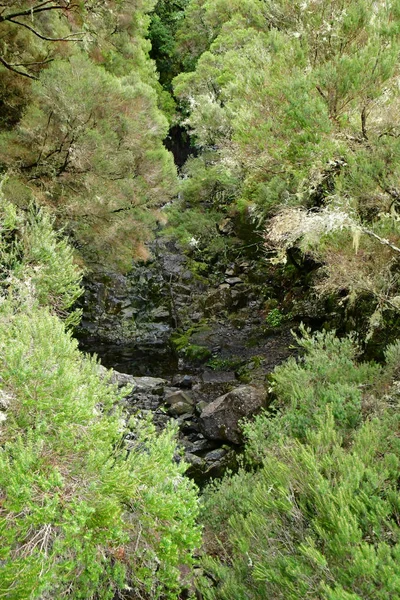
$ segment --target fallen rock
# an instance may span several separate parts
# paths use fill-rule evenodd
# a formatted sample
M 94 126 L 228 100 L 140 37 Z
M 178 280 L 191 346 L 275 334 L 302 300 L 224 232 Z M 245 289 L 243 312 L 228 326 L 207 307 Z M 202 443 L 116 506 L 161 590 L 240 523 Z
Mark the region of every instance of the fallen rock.
M 194 410 L 193 406 L 184 402 L 179 401 L 181 402 L 177 402 L 168 408 L 168 413 L 172 416 L 179 416 L 183 417 L 182 421 L 192 418 L 192 414 Z
M 173 391 L 167 393 L 165 399 L 165 403 L 168 407 L 168 414 L 175 417 L 186 417 L 191 419 L 194 411 L 194 401 L 189 394 L 181 390 Z
M 200 433 L 200 427 L 198 421 L 193 411 L 189 419 L 183 422 L 180 427 L 180 433 L 182 436 L 187 438 L 192 435 Z M 181 417 L 179 417 L 178 421 L 184 418 L 185 414 Z
M 182 389 L 191 389 L 193 386 L 193 382 L 192 377 L 188 375 L 184 375 L 183 379 L 178 383 L 178 386 Z
M 218 448 L 216 449 L 206 453 L 203 458 L 208 463 L 213 463 L 221 460 L 226 456 L 227 452 L 228 451 L 224 448 Z
M 225 279 L 226 284 L 230 285 L 228 286 L 234 286 L 243 283 L 243 280 L 239 277 L 230 277 Z
M 194 405 L 194 401 L 192 397 L 188 393 L 181 390 L 176 391 L 168 392 L 165 398 L 165 403 L 169 406 L 174 406 L 175 404 L 182 403 L 192 406 Z
M 162 398 L 156 395 L 139 393 L 135 393 L 135 389 L 132 393 L 125 398 L 124 404 L 128 410 L 128 411 L 142 409 L 146 410 L 155 411 L 159 408 L 162 402 Z
M 204 438 L 205 439 L 199 439 L 193 442 L 192 443 L 192 453 L 196 453 L 212 449 L 215 447 L 215 442 L 213 442 Z
M 144 393 L 145 394 L 162 395 L 165 387 L 167 383 L 166 380 L 160 378 L 146 377 L 132 377 L 133 381 L 135 385 L 134 392 Z
M 205 464 L 205 469 L 202 475 L 206 477 L 221 477 L 228 467 L 234 467 L 236 459 L 236 453 L 234 449 L 219 448 L 215 450 L 207 453 L 203 457 Z
M 188 453 L 185 454 L 185 459 L 187 463 L 193 467 L 196 467 L 202 469 L 204 466 L 204 460 L 200 457 L 194 454 L 188 452 Z
M 205 370 L 202 375 L 202 379 L 204 383 L 232 383 L 237 381 L 234 371 L 213 371 Z
M 200 415 L 205 409 L 208 405 L 208 403 L 204 401 L 200 401 L 196 406 L 196 413 Z
M 253 415 L 266 405 L 267 399 L 267 394 L 264 388 L 248 385 L 244 385 L 236 388 L 213 401 L 203 410 L 200 416 L 200 423 L 203 434 L 208 438 L 228 441 L 236 444 L 240 444 L 242 440 L 242 435 L 241 428 L 239 424 L 242 419 Z
M 167 383 L 166 380 L 160 378 L 146 377 L 137 377 L 124 373 L 119 372 L 114 370 L 110 371 L 101 365 L 98 365 L 99 374 L 103 378 L 110 377 L 110 383 L 116 385 L 120 388 L 128 386 L 132 386 L 132 390 L 129 395 L 132 394 L 138 395 L 139 394 L 149 395 L 150 394 L 159 396 L 163 394 L 165 387 Z

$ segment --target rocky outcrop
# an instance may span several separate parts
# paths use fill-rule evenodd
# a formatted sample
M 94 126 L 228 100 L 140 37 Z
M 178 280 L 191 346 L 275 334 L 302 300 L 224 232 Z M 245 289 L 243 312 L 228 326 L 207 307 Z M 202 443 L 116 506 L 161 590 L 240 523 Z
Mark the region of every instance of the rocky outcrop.
M 171 333 L 182 324 L 183 320 L 194 322 L 203 319 L 203 313 L 197 309 L 197 300 L 207 291 L 207 284 L 200 278 L 196 278 L 188 267 L 188 259 L 173 242 L 159 240 L 151 245 L 151 258 L 146 261 L 133 264 L 131 271 L 125 275 L 114 273 L 93 273 L 85 282 L 85 293 L 81 303 L 83 318 L 76 334 L 80 342 L 81 349 L 97 353 L 105 365 L 119 370 L 137 374 L 154 374 L 162 376 L 176 371 L 177 357 L 170 344 Z
M 213 388 L 215 390 L 214 397 L 224 385 L 232 385 L 232 380 L 225 384 L 218 380 L 215 384 L 215 388 L 210 382 L 202 383 L 187 375 L 182 377 L 173 385 L 165 379 L 152 377 L 138 377 L 116 371 L 111 371 L 99 365 L 99 375 L 108 379 L 111 385 L 115 385 L 126 394 L 122 402 L 128 422 L 130 414 L 144 418 L 151 415 L 156 428 L 160 430 L 172 423 L 178 427 L 178 444 L 184 451 L 185 460 L 189 465 L 188 474 L 195 479 L 198 483 L 202 483 L 204 479 L 222 475 L 225 469 L 235 464 L 236 454 L 228 438 L 216 438 L 203 433 L 199 415 L 209 406 Z M 252 398 L 252 406 L 254 406 L 254 396 L 259 397 L 261 391 L 256 388 L 252 388 L 255 392 L 245 394 L 247 399 Z M 231 429 L 231 420 L 225 424 L 226 431 Z M 242 386 L 236 389 L 248 388 L 252 386 Z M 218 419 L 222 420 L 222 414 Z
M 200 424 L 202 432 L 208 439 L 221 440 L 227 441 L 236 444 L 240 444 L 242 440 L 241 428 L 240 423 L 243 418 L 252 416 L 258 412 L 262 407 L 266 406 L 267 400 L 267 394 L 264 388 L 248 385 L 244 385 L 234 389 L 210 403 L 202 412 L 200 416 Z
M 185 459 L 191 466 L 188 473 L 201 483 L 204 478 L 221 474 L 226 466 L 233 466 L 237 445 L 241 443 L 240 420 L 256 413 L 267 402 L 264 387 L 266 374 L 291 354 L 292 337 L 289 324 L 270 334 L 266 331 L 265 302 L 270 290 L 265 280 L 265 267 L 253 256 L 220 262 L 196 262 L 193 253 L 184 254 L 176 242 L 160 238 L 152 245 L 152 257 L 145 262 L 135 264 L 129 275 L 96 274 L 87 282 L 83 306 L 84 316 L 79 334 L 82 349 L 97 353 L 104 365 L 115 369 L 110 381 L 124 389 L 126 413 L 152 417 L 156 427 L 162 428 L 172 421 L 178 426 L 180 443 L 185 450 Z

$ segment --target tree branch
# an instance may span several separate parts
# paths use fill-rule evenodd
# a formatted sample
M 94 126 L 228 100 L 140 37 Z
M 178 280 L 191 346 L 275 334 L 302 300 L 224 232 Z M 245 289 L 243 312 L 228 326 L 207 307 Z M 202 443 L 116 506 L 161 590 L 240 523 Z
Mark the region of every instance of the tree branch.
M 21 71 L 13 67 L 13 65 L 7 62 L 4 58 L 0 56 L 0 62 L 4 67 L 13 72 L 33 80 L 38 80 L 38 77 L 35 76 L 23 71 Z
M 364 106 L 361 113 L 361 125 L 363 138 L 366 140 L 368 140 L 367 129 L 366 122 L 367 124 L 367 113 L 366 106 Z
M 48 118 L 45 134 L 41 149 L 39 155 L 38 160 L 37 158 L 36 165 L 38 165 L 39 164 L 42 157 L 43 152 L 47 141 L 48 133 L 50 125 L 51 120 L 53 116 L 53 111 L 51 111 Z
M 22 22 L 13 20 L 14 19 L 9 19 L 9 23 L 10 22 L 23 27 L 27 29 L 42 40 L 54 42 L 58 41 L 63 42 L 80 41 L 84 41 L 81 39 L 75 39 L 74 36 L 84 34 L 81 32 L 73 33 L 65 37 L 61 38 L 51 38 L 43 35 L 30 26 Z
M 49 64 L 49 63 L 54 61 L 54 58 L 49 58 L 42 61 L 38 61 L 26 63 L 11 63 L 9 64 L 13 67 L 25 67 L 32 66 Z
M 317 84 L 316 88 L 318 92 L 324 100 L 324 101 L 328 103 L 328 99 L 326 95 L 323 91 L 321 87 L 318 85 Z
M 363 227 L 361 227 L 361 231 L 366 234 L 374 238 L 382 244 L 387 246 L 393 250 L 398 253 L 400 253 L 400 248 L 391 243 L 390 241 L 386 239 L 379 236 L 370 230 Z
M 5 21 L 9 21 L 17 17 L 24 16 L 30 16 L 41 12 L 53 10 L 71 10 L 75 8 L 79 8 L 77 4 L 72 4 L 47 6 L 51 0 L 48 0 L 39 4 L 34 7 L 20 11 L 9 14 L 4 16 L 0 16 L 0 23 Z
M 131 205 L 127 206 L 129 207 L 124 207 L 116 209 L 109 211 L 109 214 L 114 214 L 124 212 L 126 212 L 133 209 L 135 207 Z

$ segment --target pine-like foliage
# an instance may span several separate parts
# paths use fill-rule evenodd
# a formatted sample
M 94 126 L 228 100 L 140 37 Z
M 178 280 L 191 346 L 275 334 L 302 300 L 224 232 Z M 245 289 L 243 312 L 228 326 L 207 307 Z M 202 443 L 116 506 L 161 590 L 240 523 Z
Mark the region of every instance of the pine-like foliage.
M 42 11 L 32 2 L 24 2 L 20 9 L 28 13 L 13 19 L 9 16 L 16 13 L 16 3 L 4 10 L 0 19 L 0 30 L 4 33 L 0 43 L 0 59 L 2 44 L 9 64 L 23 64 L 16 73 L 0 65 L 0 70 L 11 82 L 0 96 L 0 100 L 9 108 L 10 116 L 5 118 L 0 133 L 0 157 L 1 171 L 9 173 L 10 197 L 16 196 L 20 206 L 31 191 L 41 205 L 46 205 L 68 232 L 87 264 L 94 266 L 100 263 L 129 268 L 132 257 L 146 254 L 142 244 L 148 240 L 157 217 L 157 210 L 175 194 L 176 172 L 172 157 L 161 143 L 167 134 L 168 122 L 158 107 L 158 83 L 154 64 L 149 58 L 150 43 L 145 39 L 149 23 L 148 13 L 154 7 L 155 1 L 133 0 L 79 3 L 47 2 Z M 21 57 L 21 44 L 25 44 L 26 50 Z M 23 196 L 18 193 L 23 185 L 25 190 Z
M 150 423 L 131 420 L 128 425 L 117 403 L 120 396 L 107 380 L 100 380 L 97 361 L 83 356 L 59 316 L 66 317 L 67 323 L 76 322 L 77 315 L 65 313 L 80 291 L 80 270 L 74 265 L 71 250 L 51 230 L 51 220 L 42 210 L 25 216 L 2 197 L 0 217 L 3 267 L 1 283 L 0 314 L 0 597 L 8 600 L 79 599 L 83 600 L 112 598 L 118 589 L 121 593 L 130 589 L 137 598 L 177 598 L 184 581 L 179 574 L 182 565 L 191 565 L 193 549 L 199 544 L 199 534 L 195 522 L 197 511 L 196 491 L 192 483 L 183 476 L 185 465 L 175 461 L 176 444 L 173 428 L 157 435 Z
M 201 155 L 186 166 L 189 178 L 183 182 L 183 197 L 189 201 L 204 201 L 204 189 L 213 190 L 209 196 L 217 205 L 221 198 L 230 212 L 245 210 L 249 217 L 265 224 L 268 253 L 275 261 L 285 259 L 288 247 L 311 255 L 315 262 L 324 265 L 315 284 L 319 295 L 335 295 L 350 303 L 368 298 L 370 320 L 363 333 L 370 337 L 386 318 L 385 311 L 398 311 L 399 282 L 398 268 L 400 240 L 399 219 L 399 110 L 398 81 L 399 25 L 400 5 L 398 1 L 352 0 L 348 2 L 321 0 L 227 2 L 223 0 L 191 0 L 185 12 L 186 16 L 177 35 L 188 63 L 188 72 L 182 73 L 174 80 L 175 91 L 184 109 L 184 123 L 191 130 Z M 326 231 L 307 229 L 314 239 L 290 240 L 293 230 L 317 223 L 319 211 L 325 219 Z M 278 243 L 272 241 L 275 227 L 285 218 L 287 238 Z M 343 224 L 329 230 L 329 218 L 333 215 L 343 215 Z M 269 218 L 278 212 L 281 218 L 270 223 Z
M 155 59 L 158 72 L 160 76 L 160 82 L 165 89 L 171 90 L 171 80 L 181 71 L 180 57 L 177 50 L 176 35 L 177 30 L 184 16 L 184 10 L 189 0 L 179 0 L 172 2 L 165 0 L 158 0 L 151 17 L 151 21 L 149 29 L 149 37 L 152 46 L 150 55 Z
M 53 227 L 54 221 L 46 211 L 38 208 L 32 203 L 25 214 L 16 208 L 15 204 L 8 200 L 3 191 L 4 179 L 0 184 L 0 214 L 1 282 L 8 295 L 17 304 L 26 302 L 47 308 L 64 320 L 67 326 L 76 325 L 80 318 L 80 310 L 70 310 L 83 292 L 81 285 L 82 271 L 75 263 L 72 249 L 60 233 L 56 233 Z
M 296 600 L 304 596 L 322 600 L 362 600 L 368 597 L 385 600 L 396 598 L 400 593 L 400 579 L 397 565 L 400 555 L 399 522 L 400 498 L 397 485 L 400 451 L 398 436 L 398 393 L 396 385 L 390 390 L 389 381 L 398 366 L 398 345 L 389 349 L 385 371 L 375 366 L 357 364 L 355 344 L 348 339 L 340 341 L 330 334 L 311 337 L 307 335 L 303 343 L 307 353 L 301 362 L 291 361 L 275 371 L 274 382 L 277 402 L 275 415 L 263 416 L 247 426 L 249 460 L 262 466 L 254 472 L 242 471 L 207 490 L 203 514 L 206 524 L 206 545 L 215 558 L 204 558 L 205 574 L 201 586 L 205 599 Z M 226 525 L 226 513 L 231 514 Z

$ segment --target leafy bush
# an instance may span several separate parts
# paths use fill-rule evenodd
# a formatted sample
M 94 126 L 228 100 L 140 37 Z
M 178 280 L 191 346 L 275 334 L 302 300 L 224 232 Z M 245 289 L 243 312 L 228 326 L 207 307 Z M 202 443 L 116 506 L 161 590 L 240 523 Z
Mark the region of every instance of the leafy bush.
M 70 249 L 51 229 L 51 219 L 41 211 L 25 220 L 3 197 L 1 211 L 2 252 L 5 257 L 0 306 L 0 358 L 2 378 L 0 384 L 0 597 L 11 600 L 52 598 L 111 599 L 116 591 L 130 590 L 139 598 L 177 598 L 185 582 L 179 573 L 183 565 L 191 566 L 193 551 L 199 544 L 199 531 L 195 523 L 198 511 L 196 489 L 183 475 L 186 467 L 183 462 L 176 463 L 175 429 L 171 428 L 157 435 L 152 424 L 131 419 L 128 425 L 118 405 L 121 396 L 107 380 L 101 380 L 96 360 L 83 356 L 58 314 L 69 307 L 79 291 L 80 271 L 74 266 Z
M 18 112 L 19 118 L 5 115 L 6 124 L 11 119 L 13 125 L 0 132 L 0 171 L 9 173 L 19 186 L 25 185 L 35 195 L 37 203 L 48 208 L 74 239 L 75 246 L 89 265 L 107 264 L 128 270 L 133 257 L 144 255 L 143 244 L 149 240 L 156 222 L 157 209 L 175 195 L 177 180 L 173 158 L 163 145 L 168 129 L 168 121 L 158 107 L 158 83 L 154 65 L 149 56 L 150 43 L 145 39 L 150 19 L 146 16 L 154 7 L 156 0 L 109 0 L 105 3 L 96 1 L 70 5 L 48 2 L 45 11 L 31 2 L 20 2 L 21 12 L 17 21 L 11 21 L 14 12 L 11 5 L 2 13 L 0 49 L 1 56 L 19 68 L 11 67 L 14 79 L 30 78 L 22 89 L 24 97 L 17 102 L 14 111 L 7 108 L 7 112 Z M 2 89 L 1 105 L 13 104 L 12 91 L 21 93 L 21 86 L 13 82 L 10 91 Z M 69 42 L 60 45 L 49 33 Z M 7 62 L 0 65 L 2 76 Z M 161 101 L 167 105 L 164 93 Z
M 165 234 L 179 240 L 183 247 L 193 251 L 198 249 L 200 252 L 205 249 L 210 252 L 216 237 L 216 227 L 222 218 L 222 213 L 217 211 L 192 208 L 184 208 L 179 205 L 174 205 L 167 209 L 168 226 L 165 231 Z M 218 239 L 215 243 L 217 245 Z
M 279 327 L 282 323 L 284 319 L 284 314 L 283 316 L 279 308 L 272 308 L 268 313 L 265 320 L 266 324 L 271 327 Z
M 304 444 L 283 438 L 265 459 L 261 473 L 254 479 L 245 474 L 235 486 L 239 491 L 245 486 L 245 500 L 228 520 L 229 555 L 223 562 L 207 557 L 204 562 L 204 569 L 218 580 L 218 587 L 209 587 L 206 577 L 202 587 L 205 599 L 263 599 L 267 598 L 294 600 L 306 595 L 319 600 L 360 600 L 368 596 L 388 600 L 400 594 L 400 579 L 397 566 L 400 550 L 396 518 L 400 505 L 396 481 L 400 458 L 400 449 L 396 435 L 397 419 L 367 422 L 357 431 L 352 448 L 344 448 L 335 426 L 332 411 L 329 406 L 314 430 L 310 430 Z M 220 490 L 226 497 L 227 485 Z
M 184 15 L 184 10 L 189 0 L 178 0 L 172 3 L 165 0 L 158 0 L 154 9 L 151 15 L 151 20 L 149 30 L 149 36 L 152 46 L 150 54 L 152 58 L 156 61 L 157 69 L 160 75 L 160 82 L 165 89 L 170 89 L 173 77 L 177 75 L 180 69 L 180 58 L 177 52 L 175 35 L 180 23 Z
M 247 448 L 248 459 L 257 461 L 269 451 L 266 439 L 278 441 L 283 435 L 304 441 L 308 431 L 316 425 L 326 412 L 326 406 L 330 406 L 338 430 L 347 438 L 361 422 L 363 415 L 363 392 L 372 390 L 382 376 L 382 368 L 374 363 L 360 363 L 356 361 L 359 350 L 353 337 L 337 338 L 334 332 L 318 332 L 312 335 L 308 329 L 300 327 L 301 335 L 296 335 L 295 339 L 299 347 L 305 352 L 301 359 L 291 358 L 276 368 L 272 376 L 272 391 L 277 398 L 273 406 L 276 415 L 272 420 L 268 414 L 262 415 L 246 427 L 249 442 Z
M 245 361 L 243 358 L 232 356 L 233 357 L 226 358 L 214 357 L 210 359 L 207 363 L 207 367 L 208 367 L 215 371 L 235 371 L 241 367 Z
M 388 393 L 388 381 L 399 371 L 399 344 L 388 347 L 386 367 L 356 362 L 358 348 L 351 338 L 339 339 L 332 333 L 310 334 L 303 329 L 303 337 L 296 340 L 305 351 L 303 359 L 292 359 L 275 370 L 272 385 L 276 398 L 272 411 L 247 424 L 246 468 L 209 487 L 203 497 L 202 517 L 205 524 L 205 555 L 203 559 L 204 575 L 198 584 L 206 600 L 262 600 L 266 598 L 293 600 L 307 596 L 320 600 L 360 600 L 367 597 L 388 600 L 400 594 L 400 578 L 396 564 L 400 555 L 398 520 L 400 501 L 397 483 L 400 453 L 397 431 L 399 423 L 397 411 L 398 386 Z M 365 413 L 364 397 L 368 397 L 368 411 Z
M 76 325 L 80 318 L 80 310 L 69 311 L 83 291 L 81 287 L 82 270 L 76 264 L 72 249 L 64 238 L 54 230 L 54 220 L 45 210 L 37 209 L 31 204 L 27 216 L 6 198 L 0 185 L 0 242 L 2 247 L 3 283 L 11 294 L 17 295 L 26 294 L 41 306 L 51 308 L 57 315 L 65 320 L 66 325 Z
M 269 260 L 288 264 L 287 250 L 301 249 L 307 271 L 310 253 L 316 267 L 311 283 L 320 294 L 352 309 L 356 301 L 363 302 L 368 295 L 371 308 L 368 321 L 358 326 L 364 336 L 375 341 L 391 331 L 390 319 L 399 312 L 400 300 L 399 259 L 400 231 L 398 226 L 400 143 L 398 120 L 400 106 L 397 85 L 400 37 L 398 0 L 380 3 L 369 0 L 319 0 L 267 0 L 263 1 L 189 0 L 177 37 L 189 72 L 180 73 L 173 82 L 175 93 L 184 108 L 184 120 L 200 152 L 195 160 L 188 162 L 183 194 L 192 201 L 207 201 L 211 198 L 223 198 L 225 204 L 240 210 L 247 205 L 254 218 L 264 228 Z

